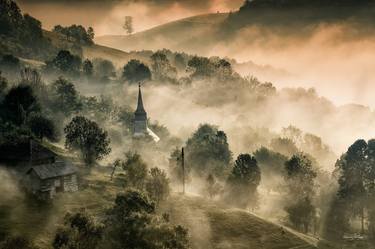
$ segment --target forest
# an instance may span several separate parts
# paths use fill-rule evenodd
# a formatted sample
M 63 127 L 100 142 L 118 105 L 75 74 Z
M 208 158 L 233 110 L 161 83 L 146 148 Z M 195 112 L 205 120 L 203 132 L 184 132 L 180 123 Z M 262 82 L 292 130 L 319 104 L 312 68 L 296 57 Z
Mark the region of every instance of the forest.
M 246 64 L 228 56 L 212 56 L 167 48 L 123 51 L 97 44 L 95 29 L 78 24 L 54 26 L 51 30 L 44 29 L 41 21 L 23 12 L 14 0 L 0 0 L 0 249 L 106 249 L 271 248 L 375 248 L 375 139 L 374 135 L 375 114 L 370 107 L 358 104 L 340 105 L 319 94 L 319 89 L 299 87 L 278 87 L 275 83 L 258 78 L 255 72 L 244 75 L 240 68 Z M 224 23 L 223 30 L 237 28 L 246 12 L 267 5 L 289 9 L 287 2 L 254 0 L 244 2 L 238 12 L 230 13 Z M 140 129 L 141 135 L 134 133 Z

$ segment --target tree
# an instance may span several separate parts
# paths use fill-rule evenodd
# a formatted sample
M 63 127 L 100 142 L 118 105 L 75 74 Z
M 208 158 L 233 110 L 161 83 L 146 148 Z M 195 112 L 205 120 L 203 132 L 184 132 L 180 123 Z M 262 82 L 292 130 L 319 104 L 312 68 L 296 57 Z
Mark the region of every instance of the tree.
M 180 53 L 177 53 L 174 58 L 174 63 L 177 69 L 181 70 L 185 70 L 187 65 L 184 55 Z
M 123 73 L 123 78 L 131 83 L 135 83 L 150 80 L 151 78 L 151 72 L 149 68 L 138 60 L 132 59 L 124 66 Z
M 68 213 L 65 217 L 65 226 L 58 229 L 54 239 L 52 245 L 54 249 L 63 249 L 67 248 L 72 249 L 94 249 L 98 247 L 102 239 L 104 227 L 100 224 L 95 223 L 92 217 L 85 213 L 80 213 L 70 214 Z
M 93 41 L 94 37 L 95 37 L 95 33 L 93 28 L 91 27 L 90 26 L 87 30 L 87 34 L 91 41 Z
M 80 110 L 82 105 L 79 99 L 79 94 L 76 90 L 74 84 L 62 77 L 60 77 L 50 85 L 50 95 L 51 105 L 53 109 L 58 112 L 62 112 L 67 116 Z
M 369 215 L 368 222 L 369 220 L 368 230 L 370 239 L 374 241 L 375 241 L 375 139 L 368 140 L 367 159 L 365 181 L 366 192 L 368 193 L 368 198 L 366 201 L 367 208 Z
M 126 182 L 129 188 L 130 187 L 137 188 L 137 189 L 142 190 L 144 189 L 144 185 L 147 177 L 147 166 L 145 162 L 144 162 L 139 154 L 135 153 L 128 152 L 126 155 L 126 161 L 125 161 L 121 163 L 122 167 L 125 172 L 126 176 Z
M 232 159 L 232 154 L 229 147 L 226 134 L 222 131 L 218 130 L 218 128 L 214 126 L 207 124 L 203 124 L 196 130 L 188 140 L 186 144 L 186 166 L 192 170 L 196 173 L 205 175 L 211 173 L 218 177 L 222 177 L 225 176 L 226 172 L 229 168 L 229 165 Z
M 191 76 L 197 78 L 201 78 L 210 77 L 214 74 L 215 70 L 215 66 L 214 65 L 208 58 L 204 57 L 201 57 L 195 56 L 189 60 L 188 63 L 189 68 L 192 69 L 192 73 Z
M 88 59 L 86 59 L 83 63 L 83 67 L 82 67 L 84 75 L 88 77 L 91 77 L 93 74 L 94 70 L 93 63 Z
M 3 109 L 2 114 L 5 120 L 7 120 L 19 126 L 20 125 L 25 124 L 28 117 L 32 112 L 38 112 L 40 109 L 40 107 L 35 96 L 34 95 L 31 87 L 26 85 L 19 85 L 12 88 L 6 95 L 2 104 Z
M 294 142 L 291 139 L 287 138 L 280 138 L 280 137 L 271 140 L 271 148 L 275 151 L 280 153 L 288 157 L 293 155 L 294 154 L 298 153 L 298 149 Z
M 366 204 L 367 193 L 366 188 L 366 180 L 368 172 L 368 159 L 373 158 L 368 156 L 369 151 L 367 142 L 363 140 L 357 140 L 354 144 L 350 146 L 345 154 L 338 160 L 336 164 L 336 168 L 340 170 L 340 176 L 338 181 L 339 185 L 338 195 L 340 199 L 345 200 L 348 209 L 351 210 L 351 214 L 355 216 L 360 217 L 362 225 L 362 234 L 364 231 L 364 215 Z M 341 217 L 344 219 L 347 217 Z
M 96 74 L 96 78 L 97 77 L 103 81 L 107 81 L 112 77 L 116 76 L 116 70 L 114 65 L 111 61 L 103 59 L 94 59 L 93 62 L 94 66 L 94 70 Z
M 59 33 L 65 36 L 68 41 L 72 41 L 72 40 L 79 43 L 83 45 L 93 45 L 94 31 L 92 27 L 90 27 L 86 30 L 83 26 L 73 24 L 75 25 L 72 25 L 67 27 L 63 27 L 60 25 L 55 26 L 52 31 L 56 33 Z
M 221 190 L 221 187 L 212 174 L 209 174 L 206 179 L 206 189 L 205 189 L 210 199 L 214 198 Z
M 253 209 L 257 206 L 257 187 L 259 186 L 261 178 L 261 173 L 259 167 L 255 158 L 249 154 L 240 154 L 237 158 L 234 164 L 232 171 L 227 180 L 227 182 L 229 189 L 229 194 L 233 202 L 238 206 L 242 208 L 245 208 L 249 206 Z
M 292 156 L 285 164 L 285 168 L 286 172 L 285 179 L 287 190 L 287 204 L 284 210 L 288 213 L 288 217 L 290 221 L 296 229 L 307 233 L 315 215 L 315 208 L 312 203 L 315 193 L 315 179 L 317 176 L 316 170 L 313 168 L 312 161 L 308 159 L 308 157 L 302 154 L 298 154 Z
M 123 28 L 126 32 L 129 35 L 133 33 L 133 17 L 131 16 L 125 16 L 124 21 Z
M 272 175 L 276 175 L 280 176 L 284 174 L 284 167 L 285 163 L 288 159 L 287 157 L 279 153 L 272 151 L 265 147 L 261 147 L 261 148 L 257 150 L 254 152 L 254 156 L 256 159 L 262 171 L 262 174 L 266 174 L 268 176 Z
M 50 120 L 39 114 L 37 114 L 31 116 L 28 121 L 28 125 L 31 131 L 35 136 L 41 140 L 45 137 L 51 140 L 57 139 L 56 138 L 56 133 L 54 123 Z
M 98 125 L 98 124 L 82 116 L 75 116 L 72 120 L 64 129 L 66 135 L 65 142 L 65 146 L 70 149 L 77 149 L 81 152 L 84 162 L 89 166 L 93 165 L 94 162 L 101 159 L 110 153 L 111 149 L 109 146 L 110 142 L 107 132 L 102 130 Z
M 75 76 L 79 74 L 82 62 L 80 57 L 72 54 L 68 51 L 66 50 L 62 50 L 60 51 L 59 51 L 56 57 L 50 61 L 46 62 L 47 66 L 47 68 L 55 70 Z
M 149 176 L 146 181 L 145 188 L 151 200 L 155 201 L 155 202 L 157 206 L 160 202 L 165 200 L 168 196 L 170 191 L 169 186 L 169 181 L 165 172 L 162 170 L 158 168 L 151 168 L 149 172 Z
M 38 42 L 43 38 L 43 34 L 42 25 L 40 21 L 25 13 L 24 17 L 24 21 L 22 27 L 26 32 L 24 32 L 21 36 L 21 40 L 25 41 L 30 42 L 35 45 Z
M 152 67 L 153 76 L 154 76 L 156 80 L 162 81 L 166 80 L 172 82 L 176 79 L 177 75 L 177 69 L 170 64 L 170 62 L 167 57 L 163 52 L 159 51 L 157 51 L 151 56 L 152 64 L 151 69 Z
M 106 237 L 108 240 L 108 248 L 119 249 L 123 248 L 134 249 L 142 248 L 143 249 L 186 249 L 190 248 L 188 238 L 188 233 L 186 229 L 180 226 L 173 226 L 168 223 L 168 219 L 162 218 L 155 214 L 155 207 L 144 194 L 138 191 L 128 190 L 123 194 L 117 195 L 114 207 L 107 212 L 106 227 Z

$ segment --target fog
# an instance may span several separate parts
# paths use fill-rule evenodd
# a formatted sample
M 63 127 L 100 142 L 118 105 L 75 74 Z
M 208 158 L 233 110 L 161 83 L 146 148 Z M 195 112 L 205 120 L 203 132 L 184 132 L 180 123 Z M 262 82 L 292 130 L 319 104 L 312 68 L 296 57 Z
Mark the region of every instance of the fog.
M 297 33 L 290 34 L 286 31 L 275 32 L 269 31 L 253 26 L 239 32 L 231 43 L 214 47 L 210 54 L 218 53 L 224 56 L 234 57 L 240 61 L 250 60 L 261 65 L 271 65 L 272 67 L 285 69 L 290 74 L 284 78 L 269 77 L 278 87 L 315 87 L 320 94 L 338 104 L 355 103 L 374 106 L 375 102 L 371 95 L 374 88 L 372 83 L 375 79 L 373 71 L 374 63 L 373 56 L 375 45 L 374 35 L 370 32 L 366 33 L 362 32 L 355 26 L 344 24 L 321 25 L 306 35 Z M 247 38 L 251 38 L 250 43 Z M 252 73 L 248 71 L 242 73 Z
M 113 161 L 119 158 L 124 159 L 127 151 L 139 152 L 149 168 L 158 167 L 170 173 L 168 163 L 173 148 L 181 148 L 201 124 L 213 124 L 227 135 L 229 147 L 233 157 L 227 171 L 222 170 L 223 179 L 218 179 L 218 184 L 224 188 L 233 162 L 239 154 L 246 153 L 252 154 L 261 147 L 266 147 L 281 153 L 272 143 L 274 139 L 289 138 L 285 131 L 286 127 L 292 126 L 301 132 L 300 137 L 294 141 L 297 152 L 304 152 L 310 155 L 317 173 L 314 202 L 322 216 L 320 228 L 322 228 L 329 204 L 336 191 L 335 179 L 331 177 L 337 159 L 357 138 L 369 139 L 374 137 L 375 117 L 373 110 L 375 103 L 372 93 L 375 89 L 372 83 L 375 79 L 373 55 L 375 51 L 375 35 L 360 33 L 351 22 L 318 26 L 306 32 L 290 32 L 291 30 L 275 30 L 253 25 L 233 33 L 228 39 L 219 40 L 214 44 L 193 45 L 187 49 L 177 42 L 171 47 L 162 41 L 144 47 L 155 50 L 165 48 L 207 56 L 220 56 L 231 61 L 235 70 L 240 74 L 226 80 L 219 80 L 220 74 L 204 78 L 190 76 L 191 83 L 179 85 L 181 78 L 189 75 L 187 68 L 177 70 L 177 78 L 163 83 L 156 79 L 144 82 L 142 86 L 143 102 L 151 124 L 157 123 L 164 126 L 169 133 L 158 143 L 138 141 L 126 129 L 130 129 L 118 119 L 118 108 L 125 107 L 135 110 L 137 101 L 138 85 L 127 82 L 120 76 L 124 65 L 132 56 L 140 59 L 152 69 L 148 52 L 134 52 L 119 61 L 113 61 L 116 66 L 117 78 L 101 82 L 96 75 L 92 77 L 66 75 L 79 92 L 79 98 L 95 96 L 111 100 L 108 110 L 90 109 L 76 111 L 96 122 L 108 133 L 111 140 L 111 154 L 99 163 L 103 166 L 113 167 Z M 208 12 L 227 11 L 237 7 L 238 1 L 207 1 L 194 5 L 195 1 L 182 2 L 176 1 L 112 1 L 104 2 L 92 1 L 70 4 L 66 1 L 47 2 L 43 1 L 20 2 L 23 9 L 41 19 L 48 30 L 56 24 L 66 25 L 76 23 L 94 27 L 97 34 L 123 34 L 121 24 L 125 15 L 134 15 L 135 28 L 137 32 L 168 22 L 185 17 Z M 259 208 L 253 212 L 269 220 L 284 224 L 286 215 L 284 208 L 288 201 L 283 194 L 284 177 L 278 172 L 267 179 L 262 171 L 262 179 L 258 189 L 259 197 Z M 207 237 L 212 236 L 209 218 L 203 209 L 186 207 L 183 222 L 192 232 L 194 248 L 209 248 Z M 0 196 L 0 204 L 14 201 L 24 203 L 24 198 L 11 174 L 0 170 L 0 191 L 13 193 Z M 200 175 L 193 172 L 188 180 L 187 192 L 190 197 L 205 196 L 206 175 Z M 53 113 L 54 121 L 59 124 L 60 133 L 73 116 Z M 215 201 L 227 208 L 225 197 L 229 190 L 221 190 Z M 56 73 L 43 75 L 43 83 L 49 85 L 60 76 Z M 180 192 L 181 184 L 175 179 L 171 179 L 174 194 Z M 92 182 L 94 186 L 108 183 L 107 167 L 101 176 L 106 181 Z M 44 226 L 51 226 L 57 220 L 46 218 Z M 84 52 L 82 56 L 95 61 L 95 52 L 88 56 Z M 61 137 L 57 144 L 63 146 L 65 138 Z M 15 213 L 22 217 L 23 207 Z M 66 13 L 56 17 L 56 12 Z M 286 159 L 292 155 L 285 154 Z M 82 19 L 83 8 L 85 13 Z
M 242 4 L 243 0 L 207 0 L 203 1 L 197 0 L 182 1 L 176 0 L 143 0 L 139 1 L 129 0 L 116 0 L 98 1 L 94 0 L 78 1 L 60 0 L 50 1 L 36 0 L 32 1 L 24 0 L 19 0 L 20 7 L 27 13 L 31 14 L 42 21 L 44 28 L 51 29 L 58 24 L 64 25 L 79 24 L 86 26 L 92 26 L 95 30 L 97 35 L 113 35 L 126 34 L 122 28 L 125 16 L 133 16 L 134 29 L 136 33 L 159 25 L 165 23 L 183 18 L 200 14 L 220 11 L 225 12 L 236 9 Z M 54 13 L 64 13 L 64 15 L 57 15 Z

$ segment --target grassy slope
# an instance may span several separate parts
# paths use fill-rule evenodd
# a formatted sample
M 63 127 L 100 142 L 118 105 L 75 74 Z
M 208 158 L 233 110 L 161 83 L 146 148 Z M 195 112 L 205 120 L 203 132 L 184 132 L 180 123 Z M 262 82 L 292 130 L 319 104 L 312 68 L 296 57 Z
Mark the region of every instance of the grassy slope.
M 171 215 L 171 219 L 188 227 L 194 242 L 196 243 L 195 248 L 212 248 L 219 249 L 234 248 L 238 249 L 253 248 L 279 249 L 284 248 L 303 248 L 307 249 L 314 248 L 330 248 L 317 241 L 317 239 L 304 235 L 302 235 L 292 230 L 270 222 L 242 210 L 224 208 L 198 197 L 189 197 L 175 196 L 172 200 L 170 204 L 162 208 Z
M 229 14 L 223 13 L 218 13 L 216 14 L 208 14 L 191 17 L 172 22 L 141 32 L 126 36 L 104 36 L 98 37 L 94 40 L 99 44 L 127 51 L 134 50 L 155 50 L 165 48 L 178 51 L 183 47 L 185 52 L 200 53 L 196 49 L 198 46 L 203 48 L 205 44 L 210 44 L 215 39 L 214 35 L 216 30 Z

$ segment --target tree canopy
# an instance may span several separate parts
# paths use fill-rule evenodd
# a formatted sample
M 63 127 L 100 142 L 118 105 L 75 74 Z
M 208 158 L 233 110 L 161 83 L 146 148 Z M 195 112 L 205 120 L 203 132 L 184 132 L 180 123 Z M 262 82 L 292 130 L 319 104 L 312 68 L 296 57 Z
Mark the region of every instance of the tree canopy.
M 146 81 L 151 79 L 151 72 L 149 68 L 144 64 L 138 60 L 132 59 L 124 66 L 123 71 L 123 78 L 131 83 L 134 83 Z
M 82 116 L 75 116 L 71 121 L 64 129 L 66 135 L 65 140 L 65 146 L 70 149 L 76 149 L 80 151 L 82 156 L 85 163 L 90 166 L 97 160 L 99 160 L 110 153 L 111 149 L 109 146 L 110 144 L 110 140 L 106 131 L 103 131 L 98 125 L 98 124 Z
M 211 173 L 219 177 L 223 177 L 225 173 L 229 168 L 229 165 L 232 159 L 232 154 L 229 147 L 226 134 L 222 131 L 218 130 L 218 128 L 214 126 L 207 124 L 203 124 L 196 130 L 188 140 L 186 144 L 186 165 L 192 169 L 195 172 L 199 174 L 203 174 Z
M 247 208 L 249 206 L 253 208 L 257 207 L 258 200 L 257 187 L 259 186 L 261 178 L 261 174 L 260 169 L 255 158 L 249 154 L 240 154 L 235 161 L 234 166 L 231 173 L 228 178 L 227 182 L 229 189 L 229 196 L 233 203 L 238 206 L 243 208 Z

